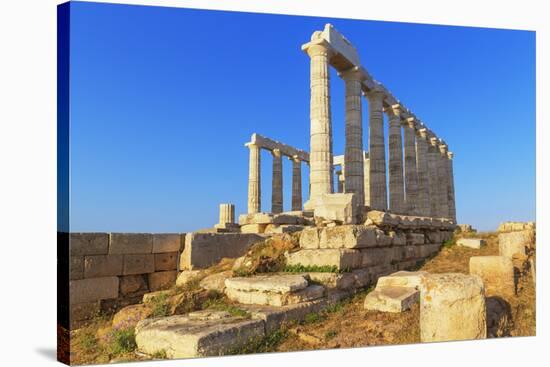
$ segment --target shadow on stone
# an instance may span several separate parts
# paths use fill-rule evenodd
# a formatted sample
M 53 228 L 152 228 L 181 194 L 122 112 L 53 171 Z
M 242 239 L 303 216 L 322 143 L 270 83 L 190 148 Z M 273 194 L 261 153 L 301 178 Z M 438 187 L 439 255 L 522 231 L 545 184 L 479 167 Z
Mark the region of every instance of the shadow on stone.
M 511 336 L 511 330 L 513 326 L 513 322 L 510 304 L 504 299 L 498 296 L 486 297 L 486 308 L 487 330 L 487 337 L 491 338 Z

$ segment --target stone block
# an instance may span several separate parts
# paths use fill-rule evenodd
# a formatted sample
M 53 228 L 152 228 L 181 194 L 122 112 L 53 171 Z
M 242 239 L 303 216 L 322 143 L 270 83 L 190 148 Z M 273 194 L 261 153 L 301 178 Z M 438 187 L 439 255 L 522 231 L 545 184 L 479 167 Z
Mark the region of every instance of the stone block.
M 71 304 L 82 303 L 87 303 L 105 299 L 117 298 L 119 293 L 119 278 L 115 276 L 110 277 L 92 278 L 77 280 L 73 280 L 69 282 L 70 300 Z
M 146 280 L 143 275 L 129 275 L 127 276 L 123 276 L 119 278 L 120 286 L 120 294 L 124 296 L 142 291 L 146 291 L 148 288 Z
M 350 273 L 339 273 L 317 272 L 308 272 L 307 275 L 313 282 L 319 283 L 328 288 L 346 289 L 355 288 L 355 278 L 354 274 Z
M 109 249 L 109 233 L 70 233 L 70 255 L 73 256 L 96 255 L 100 255 L 107 254 Z
M 418 258 L 422 259 L 427 258 L 431 256 L 439 251 L 441 245 L 439 244 L 425 244 L 423 245 L 417 245 L 416 248 L 415 256 Z
M 233 277 L 233 273 L 230 269 L 229 271 L 225 271 L 207 276 L 200 281 L 200 287 L 207 290 L 216 291 L 220 293 L 223 293 L 225 289 L 225 280 Z
M 401 287 L 417 289 L 421 289 L 423 283 L 425 278 L 429 274 L 424 271 L 408 272 L 410 271 L 399 271 L 386 276 L 380 277 L 377 282 L 377 289 L 381 288 L 390 287 Z
M 156 272 L 148 274 L 148 283 L 150 291 L 164 290 L 169 288 L 174 285 L 177 277 L 177 271 L 159 271 L 161 272 Z
M 399 219 L 395 216 L 393 216 L 388 213 L 382 211 L 372 210 L 367 213 L 367 219 L 365 223 L 367 225 L 373 224 L 378 226 L 385 227 L 392 227 L 396 226 L 400 223 Z
M 359 225 L 341 225 L 339 226 L 323 228 L 320 233 L 319 248 L 350 248 L 352 249 L 357 248 L 374 247 L 377 243 L 377 230 L 376 228 Z
M 241 233 L 250 233 L 255 234 L 255 233 L 259 234 L 264 233 L 267 228 L 268 224 L 247 224 L 241 226 Z
M 320 234 L 322 229 L 317 227 L 307 227 L 301 232 L 299 241 L 300 243 L 300 247 L 304 249 L 318 249 L 320 244 Z
M 245 277 L 240 277 L 230 278 L 225 281 L 225 284 L 228 289 L 233 289 L 243 291 L 252 291 L 267 292 L 284 293 L 293 292 L 304 289 L 308 286 L 308 280 L 302 275 L 259 275 L 261 276 Z
M 425 232 L 426 242 L 429 243 L 442 243 L 443 241 L 443 239 L 440 231 L 438 230 L 429 230 Z
M 384 264 L 390 264 L 393 258 L 394 251 L 393 248 L 369 248 L 367 249 L 362 249 L 361 252 L 362 256 L 362 260 L 361 267 L 367 267 Z
M 87 278 L 114 276 L 122 275 L 123 255 L 94 255 L 90 256 L 85 256 L 84 261 L 84 277 Z
M 146 319 L 139 322 L 135 327 L 137 349 L 141 352 L 152 355 L 160 351 L 165 351 L 167 358 L 173 359 L 223 355 L 260 340 L 265 336 L 264 321 L 256 319 L 244 319 L 236 317 L 232 317 L 228 314 L 215 317 L 210 316 L 202 318 L 193 313 L 188 315 L 177 315 L 164 318 Z
M 228 287 L 228 283 L 226 283 L 225 293 L 230 300 L 244 304 L 270 305 L 275 306 L 283 306 L 291 304 L 295 304 L 315 300 L 323 297 L 325 289 L 323 286 L 317 285 L 311 285 L 305 288 L 296 291 L 283 293 L 277 292 L 252 290 L 254 291 L 246 291 Z
M 421 293 L 420 304 L 420 334 L 422 342 L 430 342 L 477 339 L 485 339 L 487 333 L 485 299 L 483 281 L 477 276 L 454 273 L 446 273 L 444 274 L 431 274 L 425 278 L 424 287 Z
M 274 215 L 272 222 L 274 224 L 285 224 L 292 225 L 299 224 L 299 217 L 285 213 L 280 213 L 282 214 L 278 214 Z
M 185 247 L 180 259 L 180 269 L 185 270 L 190 270 L 206 268 L 218 263 L 223 258 L 237 258 L 244 255 L 252 245 L 265 239 L 265 237 L 257 234 L 235 233 L 188 233 L 185 238 Z
M 71 256 L 70 259 L 69 268 L 70 276 L 70 280 L 75 280 L 84 278 L 84 256 Z
M 384 231 L 377 229 L 376 230 L 376 245 L 380 247 L 386 246 L 390 246 L 392 244 L 393 238 L 389 235 L 387 235 Z
M 265 225 L 273 223 L 273 214 L 267 213 L 253 213 L 249 214 L 244 214 L 239 216 L 239 223 L 242 227 L 242 225 L 253 224 L 265 224 Z
M 347 249 L 304 249 L 287 254 L 286 257 L 288 265 L 297 265 L 312 266 L 316 265 L 321 266 L 335 266 L 336 268 L 341 270 L 346 269 L 353 269 L 361 266 L 362 259 L 362 255 L 359 250 Z
M 481 247 L 486 245 L 486 244 L 485 240 L 476 238 L 462 238 L 456 241 L 457 246 L 470 248 L 475 249 L 480 249 Z
M 501 256 L 513 257 L 515 255 L 524 256 L 526 253 L 526 248 L 530 247 L 534 247 L 535 237 L 533 231 L 527 230 L 525 231 L 520 231 L 503 233 L 499 233 L 498 237 L 499 245 L 499 251 Z
M 153 236 L 149 233 L 111 233 L 110 237 L 109 254 L 148 254 L 152 253 L 153 243 Z
M 182 243 L 183 245 L 182 237 L 185 234 L 173 233 L 168 234 L 153 234 L 153 238 L 152 253 L 167 253 L 180 252 L 182 249 Z
M 421 245 L 425 243 L 425 239 L 424 234 L 420 233 L 407 233 L 407 243 L 411 245 Z
M 203 274 L 203 270 L 185 270 L 187 271 L 182 271 L 178 276 L 176 280 L 176 286 L 183 287 L 184 287 L 189 284 L 193 281 L 198 278 Z
M 154 254 L 155 271 L 160 271 L 177 270 L 177 265 L 179 253 L 177 252 L 166 252 L 164 253 L 158 253 Z
M 483 281 L 486 296 L 502 296 L 507 298 L 515 294 L 515 287 L 514 266 L 511 258 L 503 256 L 475 256 L 470 258 L 469 266 L 470 274 L 479 276 Z
M 91 301 L 93 302 L 79 303 L 70 305 L 70 322 L 72 326 L 79 323 L 74 323 L 76 322 L 85 320 L 89 320 L 99 315 L 101 309 L 100 305 L 100 301 Z M 73 327 L 71 326 L 71 330 Z
M 302 231 L 305 227 L 301 225 L 277 224 L 268 224 L 264 231 L 265 234 L 273 234 L 292 233 Z
M 358 209 L 357 199 L 355 194 L 347 193 L 335 193 L 331 194 L 323 194 L 320 198 L 314 209 L 314 216 L 316 217 L 323 218 L 330 221 L 336 221 L 345 224 L 353 224 L 357 223 Z
M 407 241 L 406 234 L 402 232 L 400 232 L 390 231 L 388 235 L 391 239 L 391 244 L 394 246 L 402 246 L 406 245 L 406 239 Z
M 367 310 L 371 310 L 383 312 L 391 312 L 396 313 L 405 311 L 411 308 L 416 303 L 418 303 L 420 293 L 416 288 L 398 287 L 385 287 L 383 288 L 374 290 L 367 295 L 364 302 L 364 308 Z
M 142 274 L 153 273 L 155 270 L 155 258 L 153 254 L 132 254 L 128 255 L 124 255 L 123 264 L 123 275 Z

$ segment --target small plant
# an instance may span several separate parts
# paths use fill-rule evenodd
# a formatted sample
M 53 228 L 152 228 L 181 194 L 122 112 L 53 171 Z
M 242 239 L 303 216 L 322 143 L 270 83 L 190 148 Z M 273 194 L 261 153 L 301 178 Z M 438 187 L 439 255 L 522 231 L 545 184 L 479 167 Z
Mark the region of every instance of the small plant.
M 98 346 L 97 341 L 93 333 L 91 332 L 85 332 L 85 333 L 81 335 L 81 343 L 82 347 L 88 351 L 94 351 Z
M 231 355 L 235 355 L 255 353 L 262 353 L 272 351 L 278 345 L 287 337 L 288 333 L 286 330 L 282 329 L 281 330 L 277 330 L 269 334 L 265 337 L 261 339 L 251 338 L 248 343 L 244 346 L 240 348 L 235 348 L 230 350 L 225 354 Z
M 455 243 L 454 237 L 453 239 L 448 240 L 443 243 L 443 247 L 446 248 L 452 247 Z
M 151 316 L 154 317 L 161 317 L 168 316 L 169 312 L 168 295 L 167 293 L 162 293 L 152 298 L 149 302 L 152 308 L 152 311 Z
M 157 351 L 150 356 L 154 359 L 167 359 L 167 354 L 165 350 L 164 349 L 160 349 L 162 350 Z
M 133 352 L 136 348 L 135 335 L 134 328 L 129 328 L 127 329 L 121 329 L 115 330 L 111 333 L 110 337 L 111 341 L 110 350 L 111 354 L 118 355 Z
M 222 298 L 218 298 L 214 299 L 210 299 L 203 303 L 203 309 L 211 309 L 219 311 L 224 311 L 230 314 L 235 317 L 249 318 L 251 317 L 250 313 L 233 305 L 226 303 Z
M 325 333 L 325 337 L 327 340 L 330 339 L 334 338 L 338 333 L 336 330 L 330 330 Z
M 304 321 L 304 323 L 309 324 L 318 322 L 324 319 L 325 318 L 318 313 L 309 313 L 305 316 Z
M 347 271 L 349 269 L 338 269 L 338 267 L 333 265 L 307 265 L 298 264 L 294 265 L 286 265 L 283 270 L 284 272 L 295 273 L 313 272 L 336 273 L 342 273 Z

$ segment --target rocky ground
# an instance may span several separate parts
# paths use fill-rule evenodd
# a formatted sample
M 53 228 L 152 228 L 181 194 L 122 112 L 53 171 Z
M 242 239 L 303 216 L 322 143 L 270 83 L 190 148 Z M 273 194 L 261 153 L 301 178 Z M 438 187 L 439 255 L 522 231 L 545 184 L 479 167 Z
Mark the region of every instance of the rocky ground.
M 412 309 L 401 313 L 385 313 L 364 310 L 363 302 L 370 289 L 357 294 L 352 298 L 338 303 L 319 313 L 308 314 L 304 321 L 287 325 L 261 342 L 249 345 L 245 350 L 234 350 L 234 354 L 359 347 L 377 345 L 420 343 L 419 320 L 419 308 L 416 304 Z M 113 327 L 113 315 L 101 315 L 85 327 L 71 332 L 72 339 L 71 360 L 73 364 L 86 364 L 151 359 L 135 352 L 135 340 L 132 325 Z M 246 317 L 246 313 L 214 290 L 206 291 L 199 286 L 200 280 L 208 275 L 228 271 L 233 264 L 225 262 L 201 274 L 195 281 L 161 296 L 154 301 L 138 305 L 130 309 L 138 319 L 145 315 L 165 315 L 186 313 L 192 310 L 209 309 L 223 310 L 235 315 Z M 496 304 L 497 321 L 492 334 L 500 336 L 526 336 L 535 335 L 535 287 L 530 273 L 520 277 L 517 296 Z M 455 246 L 452 240 L 434 257 L 418 268 L 433 273 L 456 272 L 468 274 L 470 256 L 498 255 L 497 233 L 482 233 L 475 236 L 487 240 L 487 246 L 478 250 Z M 277 260 L 284 250 L 295 245 L 296 237 L 289 240 L 256 247 L 253 251 L 254 264 L 249 264 L 249 268 L 268 270 L 279 265 Z M 153 358 L 161 359 L 166 358 L 161 353 Z

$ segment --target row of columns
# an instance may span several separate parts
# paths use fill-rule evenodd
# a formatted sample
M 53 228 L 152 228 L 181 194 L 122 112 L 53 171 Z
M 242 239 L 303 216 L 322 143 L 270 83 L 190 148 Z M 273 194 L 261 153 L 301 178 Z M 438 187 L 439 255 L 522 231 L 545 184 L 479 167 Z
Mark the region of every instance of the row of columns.
M 399 104 L 384 106 L 385 93 L 376 87 L 365 93 L 369 103 L 369 176 L 367 180 L 369 187 L 365 188 L 363 152 L 362 142 L 363 138 L 361 105 L 363 72 L 357 67 L 353 67 L 339 74 L 345 82 L 345 121 L 344 192 L 357 194 L 359 202 L 377 210 L 388 210 L 395 213 L 451 218 L 456 220 L 452 166 L 452 154 L 448 154 L 446 144 L 438 139 L 413 117 L 406 113 Z M 323 194 L 332 194 L 332 126 L 330 108 L 330 85 L 329 74 L 330 58 L 335 52 L 324 38 L 315 38 L 303 48 L 310 57 L 310 85 L 311 91 L 310 114 L 310 199 L 305 205 L 305 209 L 314 209 Z M 386 152 L 384 134 L 384 111 L 388 116 L 389 123 L 388 152 L 389 196 L 387 190 L 386 161 Z
M 257 213 L 261 211 L 261 146 L 254 143 L 248 143 L 244 145 L 249 148 L 249 166 L 248 189 L 248 213 Z M 272 180 L 272 202 L 271 213 L 279 213 L 283 212 L 283 178 L 282 159 L 283 155 L 280 149 L 270 149 L 273 157 Z M 297 211 L 302 210 L 302 183 L 301 166 L 302 160 L 297 156 L 288 157 L 292 162 L 292 195 L 291 206 L 293 211 Z

